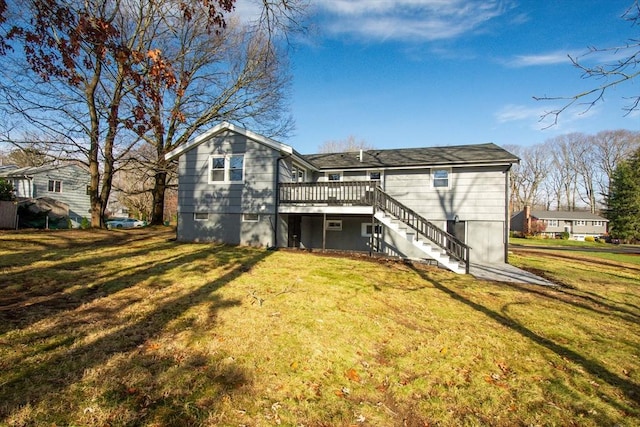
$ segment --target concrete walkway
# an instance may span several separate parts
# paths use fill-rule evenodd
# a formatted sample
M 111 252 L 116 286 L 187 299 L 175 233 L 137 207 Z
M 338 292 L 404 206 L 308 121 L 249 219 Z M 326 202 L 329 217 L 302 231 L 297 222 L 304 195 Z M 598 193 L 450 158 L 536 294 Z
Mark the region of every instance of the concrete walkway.
M 547 286 L 558 286 L 551 282 L 526 271 L 505 263 L 506 264 L 497 264 L 487 265 L 471 264 L 470 269 L 470 274 L 479 279 L 491 281 L 514 283 L 519 283 L 540 285 Z

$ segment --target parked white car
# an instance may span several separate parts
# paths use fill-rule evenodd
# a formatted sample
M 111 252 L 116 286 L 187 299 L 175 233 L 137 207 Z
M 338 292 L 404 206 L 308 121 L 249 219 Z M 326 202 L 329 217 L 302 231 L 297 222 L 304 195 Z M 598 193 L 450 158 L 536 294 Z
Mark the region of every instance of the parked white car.
M 114 219 L 106 221 L 107 228 L 111 229 L 115 228 L 119 229 L 124 228 L 134 228 L 143 227 L 147 225 L 146 221 L 137 220 L 133 218 L 117 218 L 119 219 Z

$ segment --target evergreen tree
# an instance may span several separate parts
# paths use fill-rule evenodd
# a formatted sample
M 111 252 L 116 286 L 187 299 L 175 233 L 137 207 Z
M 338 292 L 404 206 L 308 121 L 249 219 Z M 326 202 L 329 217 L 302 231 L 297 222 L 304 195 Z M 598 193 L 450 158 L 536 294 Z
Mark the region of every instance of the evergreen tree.
M 8 181 L 2 178 L 0 178 L 0 201 L 10 201 L 14 200 L 14 189 L 12 184 Z
M 631 158 L 620 163 L 616 168 L 613 175 L 609 194 L 607 198 L 607 204 L 606 215 L 610 222 L 609 225 L 610 232 L 613 236 L 630 242 L 635 241 L 640 241 L 640 148 Z

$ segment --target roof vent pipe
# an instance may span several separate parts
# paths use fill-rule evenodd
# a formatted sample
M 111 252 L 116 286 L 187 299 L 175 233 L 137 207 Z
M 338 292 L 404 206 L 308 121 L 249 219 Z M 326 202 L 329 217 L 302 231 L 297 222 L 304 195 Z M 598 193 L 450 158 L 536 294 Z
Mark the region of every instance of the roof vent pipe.
M 363 151 L 364 150 L 360 149 L 360 154 L 359 156 L 360 162 L 363 162 Z

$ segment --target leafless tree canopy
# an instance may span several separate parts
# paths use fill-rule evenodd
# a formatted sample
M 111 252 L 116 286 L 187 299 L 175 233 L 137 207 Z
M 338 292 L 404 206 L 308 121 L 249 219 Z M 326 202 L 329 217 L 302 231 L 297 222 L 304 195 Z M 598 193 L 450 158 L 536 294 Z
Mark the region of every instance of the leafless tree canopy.
M 581 71 L 583 79 L 591 79 L 599 83 L 585 91 L 569 96 L 549 96 L 533 97 L 537 100 L 558 101 L 564 101 L 561 107 L 548 111 L 542 116 L 541 121 L 551 116 L 553 120 L 550 126 L 557 124 L 560 115 L 565 111 L 575 105 L 580 105 L 585 112 L 603 100 L 606 92 L 614 86 L 623 86 L 636 93 L 629 93 L 622 97 L 627 101 L 624 107 L 625 116 L 640 108 L 640 94 L 637 88 L 631 84 L 640 74 L 640 37 L 634 37 L 627 40 L 623 45 L 603 48 L 590 47 L 588 53 L 580 57 L 567 56 L 572 64 Z M 622 19 L 629 22 L 632 28 L 636 29 L 640 28 L 640 0 L 635 0 L 623 15 Z M 592 66 L 586 65 L 587 59 L 596 58 L 601 54 L 613 54 L 617 59 L 611 62 Z
M 324 153 L 355 152 L 361 150 L 365 150 L 376 149 L 373 145 L 362 139 L 358 140 L 355 136 L 351 135 L 345 139 L 341 140 L 332 140 L 326 141 L 319 146 L 319 153 Z
M 537 145 L 527 147 L 511 146 L 505 148 L 521 157 L 521 163 L 513 167 L 511 173 L 511 207 L 514 212 L 528 206 L 551 210 L 580 210 L 585 209 L 595 213 L 603 208 L 615 168 L 622 161 L 629 158 L 640 146 L 640 133 L 626 130 L 603 131 L 593 135 L 574 133 L 559 136 Z

